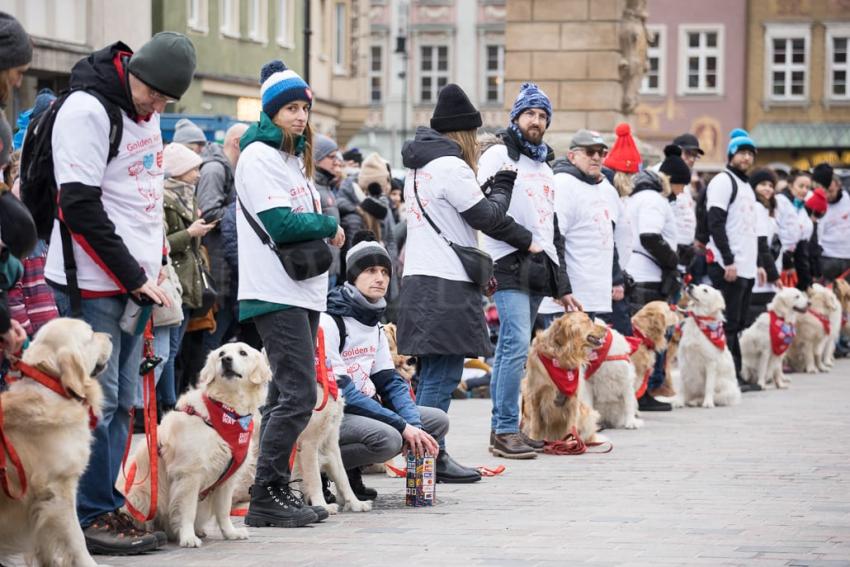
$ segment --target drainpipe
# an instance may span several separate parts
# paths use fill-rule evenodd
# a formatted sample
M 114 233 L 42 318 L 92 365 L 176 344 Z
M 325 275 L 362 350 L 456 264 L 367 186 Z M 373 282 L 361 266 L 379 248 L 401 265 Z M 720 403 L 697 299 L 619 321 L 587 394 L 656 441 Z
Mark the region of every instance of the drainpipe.
M 310 66 L 311 50 L 310 48 L 312 31 L 311 28 L 311 0 L 304 0 L 304 28 L 303 32 L 304 36 L 304 54 L 303 77 L 308 86 L 310 83 Z

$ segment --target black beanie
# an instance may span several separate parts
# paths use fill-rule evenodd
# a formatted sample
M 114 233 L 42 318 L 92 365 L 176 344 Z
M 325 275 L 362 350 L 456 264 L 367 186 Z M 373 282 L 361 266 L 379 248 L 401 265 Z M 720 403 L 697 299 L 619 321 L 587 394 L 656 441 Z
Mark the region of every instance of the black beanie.
M 129 71 L 148 86 L 171 98 L 180 99 L 191 84 L 196 66 L 196 56 L 193 44 L 185 35 L 179 33 L 164 31 L 156 34 L 136 52 L 131 57 L 128 67 Z
M 442 133 L 455 131 L 475 130 L 483 125 L 480 113 L 472 104 L 465 92 L 457 85 L 452 83 L 447 85 L 440 91 L 434 112 L 430 122 L 431 128 Z
M 670 144 L 664 148 L 665 158 L 660 167 L 660 171 L 668 176 L 671 184 L 689 184 L 691 180 L 691 172 L 685 161 L 681 158 L 682 150 L 678 145 Z
M 817 183 L 824 188 L 828 189 L 833 180 L 834 170 L 828 163 L 821 163 L 814 167 L 812 174 L 812 178 L 813 182 Z
M 749 183 L 754 189 L 761 183 L 767 181 L 771 182 L 775 190 L 777 182 L 776 174 L 769 168 L 759 168 L 751 173 L 749 177 Z
M 345 258 L 346 268 L 346 280 L 353 285 L 355 281 L 362 271 L 373 266 L 381 266 L 386 268 L 391 276 L 392 272 L 392 261 L 384 246 L 379 242 L 371 231 L 359 231 L 352 239 L 352 246 L 348 251 Z
M 31 39 L 18 20 L 12 16 L 4 12 L 0 12 L 0 70 L 10 69 L 28 64 L 32 61 L 32 44 Z

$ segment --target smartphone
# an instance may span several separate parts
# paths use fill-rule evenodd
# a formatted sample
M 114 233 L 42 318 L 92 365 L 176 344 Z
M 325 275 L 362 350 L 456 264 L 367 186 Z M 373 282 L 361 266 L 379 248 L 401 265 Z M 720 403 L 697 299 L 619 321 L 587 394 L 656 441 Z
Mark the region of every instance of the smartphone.
M 221 218 L 217 216 L 216 212 L 210 211 L 203 216 L 202 219 L 206 224 L 214 224 L 220 222 Z

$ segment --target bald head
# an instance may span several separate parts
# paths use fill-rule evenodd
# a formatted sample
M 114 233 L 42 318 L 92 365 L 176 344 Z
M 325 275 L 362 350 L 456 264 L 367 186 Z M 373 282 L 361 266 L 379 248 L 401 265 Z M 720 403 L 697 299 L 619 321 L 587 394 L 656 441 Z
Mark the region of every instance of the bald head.
M 240 139 L 248 129 L 248 125 L 241 123 L 235 123 L 226 132 L 224 137 L 223 150 L 234 168 L 237 164 L 240 153 L 240 148 L 239 143 Z

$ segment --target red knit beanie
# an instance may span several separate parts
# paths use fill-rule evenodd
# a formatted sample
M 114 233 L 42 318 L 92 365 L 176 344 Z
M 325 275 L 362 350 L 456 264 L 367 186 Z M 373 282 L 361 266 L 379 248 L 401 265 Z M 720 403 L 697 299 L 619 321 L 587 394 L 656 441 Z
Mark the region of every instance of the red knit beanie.
M 604 161 L 605 166 L 619 172 L 630 173 L 638 173 L 642 160 L 633 138 L 632 138 L 630 126 L 626 123 L 617 124 L 615 131 L 617 137 L 615 142 Z
M 828 205 L 827 195 L 825 191 L 822 187 L 817 187 L 808 198 L 805 202 L 805 206 L 814 213 L 822 215 L 826 213 Z

